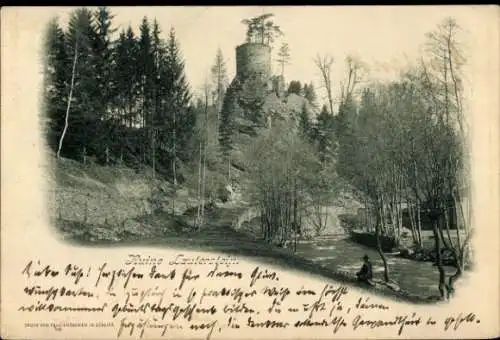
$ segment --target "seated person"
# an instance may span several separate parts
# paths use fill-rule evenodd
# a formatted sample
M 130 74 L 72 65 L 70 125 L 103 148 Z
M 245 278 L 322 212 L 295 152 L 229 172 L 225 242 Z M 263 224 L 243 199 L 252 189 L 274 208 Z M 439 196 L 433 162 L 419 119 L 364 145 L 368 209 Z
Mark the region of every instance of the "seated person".
M 364 262 L 362 267 L 360 271 L 356 274 L 358 281 L 369 283 L 370 279 L 371 281 L 373 276 L 372 271 L 372 265 L 369 259 L 368 255 L 364 255 L 363 260 Z

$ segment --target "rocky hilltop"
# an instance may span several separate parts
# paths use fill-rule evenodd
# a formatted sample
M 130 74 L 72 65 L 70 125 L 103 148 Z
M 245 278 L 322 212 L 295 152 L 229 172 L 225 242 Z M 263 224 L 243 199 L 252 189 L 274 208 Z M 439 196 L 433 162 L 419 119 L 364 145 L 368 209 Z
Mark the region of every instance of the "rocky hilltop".
M 251 42 L 236 47 L 236 75 L 227 89 L 224 100 L 225 109 L 230 113 L 233 124 L 232 138 L 234 142 L 231 156 L 235 174 L 244 169 L 243 153 L 247 146 L 252 143 L 262 130 L 269 128 L 278 121 L 292 122 L 292 126 L 298 127 L 299 115 L 305 107 L 312 116 L 316 113 L 316 108 L 305 98 L 294 93 L 288 94 L 286 90 L 286 83 L 283 75 L 273 75 L 271 71 L 271 49 L 269 45 Z
M 304 106 L 312 113 L 316 110 L 307 99 L 295 94 L 287 94 L 285 88 L 285 78 L 281 75 L 271 75 L 271 47 L 265 44 L 255 43 L 246 43 L 236 48 L 236 75 L 227 90 L 225 101 L 230 102 L 235 119 L 244 125 L 265 126 L 271 126 L 274 120 L 297 120 L 297 116 Z M 247 125 L 241 120 L 246 120 Z

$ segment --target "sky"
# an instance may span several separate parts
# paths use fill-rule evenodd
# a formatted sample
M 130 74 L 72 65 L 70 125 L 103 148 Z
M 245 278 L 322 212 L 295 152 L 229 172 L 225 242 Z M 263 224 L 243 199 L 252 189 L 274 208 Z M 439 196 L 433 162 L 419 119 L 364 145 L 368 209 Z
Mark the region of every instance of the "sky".
M 265 13 L 273 13 L 275 23 L 280 26 L 285 35 L 275 42 L 274 52 L 283 43 L 289 43 L 291 55 L 290 64 L 285 67 L 285 77 L 287 81 L 294 80 L 313 82 L 318 90 L 320 97 L 325 94 L 319 88 L 321 78 L 318 70 L 314 63 L 314 58 L 318 55 L 330 54 L 334 59 L 333 73 L 334 95 L 338 95 L 340 82 L 345 74 L 345 58 L 349 55 L 355 56 L 364 62 L 369 68 L 369 78 L 376 79 L 395 76 L 397 70 L 416 58 L 425 40 L 425 34 L 435 28 L 438 23 L 448 16 L 452 16 L 470 33 L 470 28 L 481 23 L 470 13 L 481 10 L 473 6 L 369 6 L 299 6 L 272 6 L 192 7 L 109 7 L 114 16 L 113 23 L 115 28 L 124 29 L 130 24 L 137 34 L 142 17 L 146 16 L 151 20 L 157 18 L 165 38 L 171 27 L 175 28 L 186 65 L 186 74 L 193 90 L 197 91 L 201 89 L 206 79 L 210 77 L 210 68 L 214 61 L 217 49 L 220 48 L 227 62 L 228 75 L 230 80 L 235 76 L 235 47 L 245 41 L 245 27 L 240 20 Z M 48 18 L 54 15 L 59 16 L 61 24 L 66 25 L 71 8 L 59 8 L 45 9 Z M 273 62 L 273 71 L 279 72 L 278 64 Z

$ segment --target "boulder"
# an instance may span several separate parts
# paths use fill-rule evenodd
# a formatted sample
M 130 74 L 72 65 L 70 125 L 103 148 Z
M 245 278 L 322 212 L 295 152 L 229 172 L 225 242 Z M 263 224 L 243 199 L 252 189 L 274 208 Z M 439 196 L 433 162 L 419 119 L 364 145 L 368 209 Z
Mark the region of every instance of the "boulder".
M 404 248 L 400 250 L 400 256 L 404 258 L 412 258 L 415 254 L 414 250 L 410 248 Z
M 94 226 L 90 226 L 86 231 L 84 235 L 88 240 L 93 242 L 98 241 L 110 241 L 117 242 L 121 240 L 121 238 L 118 234 L 117 230 L 113 228 L 108 227 Z

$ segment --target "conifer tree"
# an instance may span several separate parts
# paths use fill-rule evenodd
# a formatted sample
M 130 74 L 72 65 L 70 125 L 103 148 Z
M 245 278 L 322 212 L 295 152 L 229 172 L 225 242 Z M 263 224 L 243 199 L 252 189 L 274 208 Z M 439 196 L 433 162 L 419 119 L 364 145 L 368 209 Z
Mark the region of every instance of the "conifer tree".
M 88 155 L 92 154 L 95 150 L 94 135 L 95 127 L 97 122 L 100 117 L 98 107 L 100 106 L 98 90 L 95 85 L 95 66 L 93 63 L 93 43 L 96 36 L 93 25 L 93 16 L 91 11 L 85 8 L 79 8 L 74 11 L 70 17 L 66 39 L 66 43 L 68 54 L 68 65 L 73 64 L 74 55 L 78 55 L 78 59 L 75 67 L 74 84 L 71 108 L 69 115 L 69 128 L 65 143 L 69 153 L 79 158 L 85 163 Z
M 306 140 L 310 139 L 311 129 L 311 124 L 308 110 L 306 105 L 305 103 L 302 107 L 299 118 L 299 134 Z

